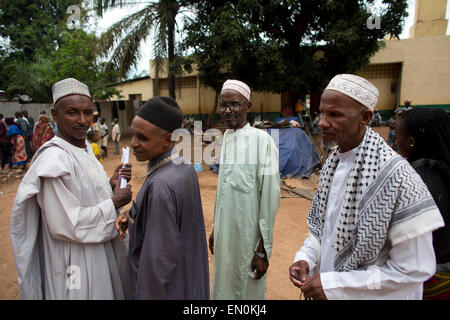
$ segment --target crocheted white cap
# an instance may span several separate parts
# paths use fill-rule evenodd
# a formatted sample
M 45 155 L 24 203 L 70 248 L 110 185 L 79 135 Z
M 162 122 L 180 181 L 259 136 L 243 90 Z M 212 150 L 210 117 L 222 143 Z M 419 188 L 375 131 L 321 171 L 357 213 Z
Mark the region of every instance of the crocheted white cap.
M 349 74 L 338 74 L 332 79 L 328 85 L 325 90 L 334 90 L 342 93 L 350 97 L 359 102 L 366 107 L 373 111 L 377 103 L 379 92 L 377 88 L 373 84 L 367 80 L 361 77 L 355 75 Z
M 90 95 L 88 86 L 77 80 L 73 78 L 68 78 L 55 83 L 52 87 L 53 102 L 55 105 L 57 101 L 65 96 L 77 94 L 86 96 L 92 99 L 91 95 Z
M 233 90 L 238 92 L 243 95 L 246 99 L 250 101 L 250 99 L 251 91 L 249 86 L 243 82 L 238 80 L 231 80 L 229 79 L 224 82 L 221 92 L 228 89 L 229 90 Z

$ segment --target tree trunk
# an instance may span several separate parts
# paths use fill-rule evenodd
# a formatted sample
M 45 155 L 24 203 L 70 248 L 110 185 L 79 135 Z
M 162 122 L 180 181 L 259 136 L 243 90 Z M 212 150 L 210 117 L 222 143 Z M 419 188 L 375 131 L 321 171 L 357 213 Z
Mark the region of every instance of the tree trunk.
M 176 12 L 175 14 L 170 16 L 171 20 L 168 26 L 168 65 L 169 63 L 168 72 L 168 82 L 169 96 L 174 99 L 176 99 L 175 90 L 175 85 L 176 77 L 175 72 L 173 69 L 172 63 L 174 59 L 175 55 L 175 18 Z
M 153 90 L 153 96 L 160 96 L 160 81 L 159 76 L 160 70 L 161 58 L 157 56 L 154 62 L 155 72 L 155 76 Z
M 208 129 L 213 127 L 214 122 L 214 118 L 217 108 L 219 95 L 218 90 L 216 90 L 215 101 L 213 109 L 209 115 L 208 114 L 207 125 Z

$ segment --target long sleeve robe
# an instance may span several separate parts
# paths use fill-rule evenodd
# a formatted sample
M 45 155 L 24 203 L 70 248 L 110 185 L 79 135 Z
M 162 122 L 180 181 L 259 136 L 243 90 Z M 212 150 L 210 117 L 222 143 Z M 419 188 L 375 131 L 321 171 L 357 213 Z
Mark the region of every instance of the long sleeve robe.
M 324 292 L 328 299 L 421 299 L 423 289 L 422 285 L 434 272 L 436 266 L 433 248 L 431 230 L 419 236 L 408 239 L 393 246 L 389 241 L 380 253 L 376 261 L 370 268 L 340 272 L 334 271 L 333 260 L 335 252 L 331 245 L 337 227 L 337 223 L 341 210 L 344 197 L 344 193 L 349 174 L 354 164 L 354 160 L 358 147 L 344 153 L 338 153 L 339 162 L 330 187 L 323 235 L 320 244 L 313 235 L 309 235 L 295 257 L 294 262 L 305 260 L 309 266 L 310 274 L 320 273 L 321 281 Z
M 137 213 L 133 224 L 129 222 L 130 244 L 130 273 L 133 299 L 150 299 L 154 300 L 167 299 L 205 300 L 209 299 L 209 276 L 207 246 L 200 192 L 197 175 L 191 164 L 176 164 L 171 161 L 150 174 L 138 193 L 136 200 Z M 165 157 L 170 156 L 170 151 L 149 163 L 149 167 Z
M 267 257 L 270 258 L 272 249 L 274 220 L 280 204 L 280 183 L 278 161 L 278 151 L 271 136 L 259 129 L 253 128 L 248 124 L 235 132 L 227 131 L 224 135 L 220 159 L 219 177 L 215 203 L 214 222 L 214 269 L 212 299 L 265 299 L 267 273 L 259 280 L 253 279 L 249 274 L 252 270 L 251 263 L 262 236 Z
M 41 147 L 35 156 L 33 162 L 19 187 L 15 201 L 11 218 L 11 237 L 16 265 L 18 271 L 21 299 L 123 299 L 127 297 L 128 283 L 126 275 L 127 267 L 127 241 L 121 240 L 114 226 L 117 213 L 111 199 L 112 191 L 106 174 L 101 165 L 96 159 L 89 144 L 84 148 L 77 148 L 59 137 L 55 137 Z

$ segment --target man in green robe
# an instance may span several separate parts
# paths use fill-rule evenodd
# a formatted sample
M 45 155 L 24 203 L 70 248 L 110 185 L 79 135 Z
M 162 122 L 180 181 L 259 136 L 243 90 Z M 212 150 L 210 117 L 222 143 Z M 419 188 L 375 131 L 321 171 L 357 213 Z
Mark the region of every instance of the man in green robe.
M 278 166 L 278 151 L 273 139 L 265 131 L 251 127 L 247 120 L 247 112 L 251 108 L 250 89 L 245 83 L 235 80 L 227 80 L 224 84 L 219 99 L 219 111 L 229 130 L 225 132 L 222 144 L 218 185 L 216 196 L 214 218 L 214 227 L 209 240 L 209 246 L 214 258 L 214 269 L 211 299 L 265 299 L 266 289 L 267 271 L 272 250 L 274 221 L 280 202 L 280 182 Z

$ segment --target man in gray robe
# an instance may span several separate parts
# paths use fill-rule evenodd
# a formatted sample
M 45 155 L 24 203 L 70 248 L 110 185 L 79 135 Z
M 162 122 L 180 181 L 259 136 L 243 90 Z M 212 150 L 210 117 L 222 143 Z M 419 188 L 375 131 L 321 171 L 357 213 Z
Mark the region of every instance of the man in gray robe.
M 172 131 L 181 127 L 183 114 L 175 100 L 168 97 L 156 97 L 147 101 L 138 112 L 131 125 L 132 137 L 131 146 L 138 161 L 149 161 L 145 182 L 140 190 L 129 214 L 128 220 L 130 239 L 129 255 L 130 261 L 130 275 L 133 299 L 168 299 L 205 300 L 209 299 L 209 274 L 206 238 L 200 193 L 197 175 L 192 165 L 171 152 L 175 143 L 171 141 Z M 128 218 L 118 217 L 116 226 L 123 237 Z
M 103 168 L 94 155 L 90 144 L 86 142 L 86 134 L 92 119 L 92 100 L 87 86 L 74 79 L 66 79 L 52 85 L 54 108 L 51 113 L 59 128 L 56 136 L 47 142 L 38 150 L 28 171 L 18 189 L 11 218 L 10 233 L 19 280 L 21 299 L 123 299 L 128 296 L 129 288 L 126 275 L 127 264 L 127 243 L 121 240 L 115 228 L 114 223 L 118 215 L 118 209 L 131 201 L 131 187 L 119 188 L 119 174 L 129 181 L 131 177 L 131 166 L 118 166 L 109 181 Z

